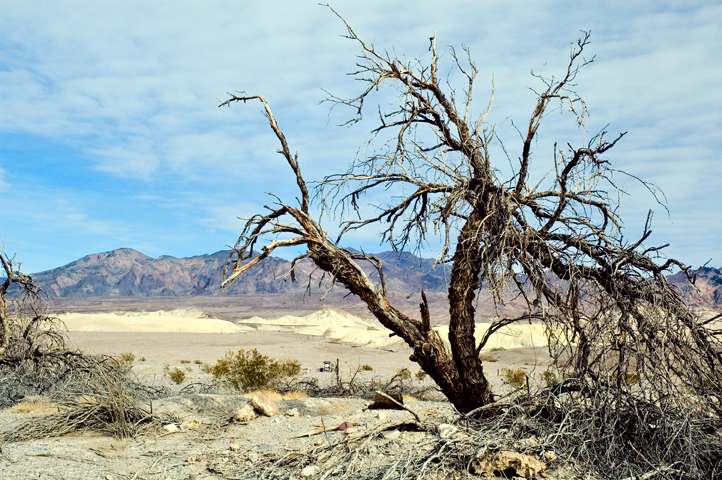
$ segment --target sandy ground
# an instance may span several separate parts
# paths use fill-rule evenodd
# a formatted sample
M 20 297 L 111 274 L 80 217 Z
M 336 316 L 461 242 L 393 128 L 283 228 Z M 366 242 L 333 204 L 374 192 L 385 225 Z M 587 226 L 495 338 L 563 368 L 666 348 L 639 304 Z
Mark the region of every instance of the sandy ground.
M 174 396 L 154 403 L 154 411 L 173 414 L 180 431 L 170 434 L 162 430 L 153 430 L 131 439 L 118 439 L 90 433 L 79 433 L 56 438 L 31 440 L 0 445 L 0 477 L 9 480 L 32 478 L 47 480 L 74 479 L 138 480 L 155 478 L 172 479 L 211 479 L 232 478 L 270 459 L 281 458 L 290 451 L 308 452 L 314 449 L 343 444 L 348 434 L 339 431 L 310 437 L 297 436 L 320 425 L 331 426 L 350 421 L 359 435 L 398 421 L 413 420 L 409 412 L 395 411 L 383 415 L 366 409 L 370 401 L 358 399 L 290 398 L 277 401 L 282 415 L 273 418 L 261 417 L 242 423 L 229 422 L 229 416 L 248 400 L 236 395 L 193 395 Z M 201 370 L 201 363 L 211 364 L 230 351 L 257 349 L 261 353 L 277 359 L 298 359 L 304 369 L 302 376 L 333 382 L 334 373 L 320 372 L 324 360 L 339 361 L 341 377 L 347 379 L 364 364 L 373 370 L 358 372 L 360 381 L 375 376 L 387 378 L 404 368 L 417 373 L 419 366 L 409 360 L 410 348 L 370 320 L 353 316 L 311 313 L 304 316 L 283 315 L 269 319 L 256 317 L 239 324 L 207 317 L 201 310 L 187 307 L 181 310 L 91 313 L 63 315 L 70 346 L 87 352 L 115 355 L 131 353 L 136 357 L 132 369 L 145 383 L 168 386 L 176 393 L 191 382 L 207 382 L 211 378 Z M 485 370 L 497 394 L 508 390 L 500 374 L 504 368 L 523 368 L 533 380 L 550 364 L 545 347 L 526 347 L 485 352 Z M 426 432 L 404 432 L 390 427 L 389 432 L 368 438 L 368 468 L 387 468 L 413 445 L 440 442 L 435 427 Z M 33 416 L 56 412 L 58 408 L 30 398 L 12 408 L 0 411 L 0 424 L 12 426 Z M 406 404 L 433 424 L 453 422 L 457 416 L 449 402 L 418 402 L 408 399 Z M 164 366 L 178 367 L 187 373 L 182 385 L 172 384 L 163 374 Z M 316 457 L 308 456 L 308 462 L 297 467 L 293 478 L 303 478 L 302 467 L 315 468 Z M 510 347 L 523 343 L 524 334 L 517 338 L 507 335 L 502 338 Z M 430 381 L 411 378 L 413 382 L 432 385 Z M 285 414 L 296 409 L 300 415 L 292 418 Z M 369 338 L 386 338 L 384 342 L 370 342 Z M 342 341 L 352 337 L 361 343 Z
M 420 367 L 409 360 L 411 349 L 397 337 L 389 337 L 389 332 L 374 319 L 353 315 L 338 309 L 326 309 L 303 316 L 286 315 L 269 319 L 256 316 L 236 323 L 210 318 L 199 309 L 187 309 L 151 312 L 71 313 L 59 315 L 67 327 L 72 347 L 91 353 L 113 354 L 132 353 L 136 359 L 134 370 L 140 375 L 160 382 L 165 365 L 182 368 L 187 374 L 187 382 L 204 380 L 207 376 L 200 370 L 200 363 L 212 364 L 230 351 L 255 349 L 271 358 L 297 360 L 301 363 L 304 375 L 322 379 L 330 375 L 319 371 L 325 361 L 339 362 L 340 374 L 347 377 L 354 374 L 360 366 L 369 365 L 373 370 L 365 371 L 361 375 L 391 376 L 405 367 L 415 374 Z M 522 368 L 537 375 L 544 371 L 549 362 L 540 325 L 528 325 L 504 330 L 494 335 L 483 352 L 486 356 L 486 373 L 496 385 L 504 368 Z M 434 327 L 444 339 L 448 337 L 448 326 Z M 477 324 L 477 333 L 485 330 L 489 324 Z

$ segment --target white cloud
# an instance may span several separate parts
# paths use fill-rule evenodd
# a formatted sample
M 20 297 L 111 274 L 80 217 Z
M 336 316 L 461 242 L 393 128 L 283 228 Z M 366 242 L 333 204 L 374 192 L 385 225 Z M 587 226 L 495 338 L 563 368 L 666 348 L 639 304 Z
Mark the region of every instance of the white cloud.
M 351 110 L 338 109 L 328 117 L 328 104 L 318 105 L 323 87 L 340 96 L 354 96 L 361 86 L 344 74 L 355 69 L 358 45 L 339 37 L 346 32 L 331 12 L 311 2 L 264 2 L 227 1 L 154 3 L 70 1 L 44 3 L 41 9 L 25 2 L 5 1 L 0 19 L 0 135 L 37 135 L 66 147 L 84 161 L 82 172 L 69 172 L 85 181 L 104 182 L 110 177 L 138 197 L 138 184 L 149 185 L 146 201 L 165 216 L 194 217 L 179 224 L 229 231 L 242 223 L 234 218 L 256 212 L 255 206 L 267 201 L 264 192 L 270 190 L 291 201 L 295 196 L 293 178 L 276 149 L 277 141 L 255 104 L 219 109 L 215 97 L 237 89 L 263 94 L 267 98 L 294 151 L 298 150 L 307 180 L 345 169 L 373 124 L 374 105 L 366 113 L 369 121 L 350 130 L 333 126 L 350 116 Z M 598 2 L 570 7 L 568 2 L 417 1 L 411 10 L 405 0 L 335 1 L 336 9 L 349 20 L 359 34 L 379 47 L 411 57 L 428 57 L 428 37 L 436 31 L 444 68 L 453 66 L 446 45 L 469 44 L 478 69 L 476 113 L 486 106 L 492 72 L 498 89 L 490 121 L 503 122 L 510 117 L 523 127 L 532 108 L 535 96 L 526 87 L 539 85 L 529 74 L 530 70 L 560 74 L 567 60 L 569 43 L 580 36 L 578 30 L 592 30 L 590 53 L 598 59 L 579 75 L 579 91 L 590 104 L 589 133 L 577 131 L 568 115 L 549 115 L 534 151 L 540 161 L 549 159 L 553 141 L 583 142 L 610 122 L 609 132 L 630 131 L 610 156 L 614 165 L 660 184 L 670 198 L 670 209 L 677 226 L 691 209 L 713 218 L 720 205 L 694 199 L 702 193 L 722 189 L 716 152 L 720 150 L 719 125 L 722 122 L 722 68 L 717 59 L 721 46 L 722 5 L 686 1 L 684 9 L 655 2 Z M 633 188 L 630 211 L 632 223 L 643 223 L 643 213 L 654 201 Z M 513 159 L 519 152 L 518 136 L 509 121 L 499 128 Z M 88 211 L 85 223 L 93 219 L 114 226 L 117 209 L 104 214 Z M 30 174 L 32 161 L 12 165 L 13 181 L 16 171 Z M 62 178 L 68 188 L 83 191 L 88 184 L 73 183 L 72 174 Z M 709 227 L 705 238 L 719 238 L 722 227 Z M 373 241 L 374 232 L 359 234 L 358 242 Z M 381 92 L 382 102 L 395 100 L 394 92 Z M 125 237 L 142 246 L 141 232 L 138 237 Z M 721 253 L 712 241 L 702 243 Z M 107 195 L 123 195 L 110 188 Z

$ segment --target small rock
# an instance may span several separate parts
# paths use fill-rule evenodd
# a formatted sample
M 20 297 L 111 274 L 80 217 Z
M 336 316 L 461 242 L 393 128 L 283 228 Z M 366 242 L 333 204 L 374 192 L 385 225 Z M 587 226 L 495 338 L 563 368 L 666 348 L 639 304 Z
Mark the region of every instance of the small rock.
M 343 431 L 344 431 L 353 426 L 353 423 L 348 421 L 344 421 L 338 426 L 338 430 Z
M 197 461 L 197 457 L 195 456 L 188 456 L 187 458 L 187 462 L 190 463 L 195 463 Z
M 311 476 L 315 474 L 317 470 L 317 466 L 308 466 L 304 468 L 303 468 L 301 472 L 302 477 L 307 477 Z
M 400 438 L 401 433 L 399 430 L 393 429 L 395 430 L 389 430 L 382 432 L 382 436 L 386 439 L 391 440 Z
M 168 424 L 161 427 L 168 433 L 173 433 L 181 431 L 177 424 Z
M 251 403 L 249 403 L 237 410 L 232 419 L 236 422 L 246 422 L 251 420 L 257 416 L 254 407 Z
M 241 448 L 239 444 L 234 441 L 233 443 L 232 441 L 229 447 L 229 450 L 233 451 L 237 451 Z
M 458 429 L 456 426 L 448 424 L 439 424 L 438 427 L 439 436 L 443 439 L 450 439 L 454 437 L 458 433 Z
M 553 451 L 546 451 L 544 455 L 545 458 L 550 461 L 555 461 L 557 458 L 557 456 L 555 452 Z
M 269 417 L 274 416 L 279 414 L 279 410 L 276 404 L 264 395 L 259 393 L 251 397 L 251 402 L 254 408 L 260 413 L 264 415 Z
M 294 417 L 299 416 L 299 412 L 297 408 L 294 408 L 287 411 L 286 410 L 286 415 L 289 416 Z
M 255 453 L 251 453 L 250 455 L 249 453 L 248 459 L 251 463 L 255 463 L 258 462 L 259 458 L 257 454 Z
M 350 427 L 344 430 L 346 434 L 351 434 L 355 433 L 359 431 L 359 429 L 355 427 Z
M 385 420 L 389 418 L 389 413 L 385 411 L 379 411 L 377 414 L 378 419 L 381 420 Z

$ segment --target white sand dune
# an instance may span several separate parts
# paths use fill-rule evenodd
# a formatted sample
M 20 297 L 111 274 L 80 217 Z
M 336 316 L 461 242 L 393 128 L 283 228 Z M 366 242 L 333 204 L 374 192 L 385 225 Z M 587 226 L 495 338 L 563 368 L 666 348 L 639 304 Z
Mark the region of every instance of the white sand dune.
M 190 308 L 167 311 L 145 312 L 118 312 L 91 314 L 70 313 L 58 315 L 69 331 L 104 332 L 184 332 L 207 333 L 241 333 L 252 330 L 288 332 L 303 335 L 323 337 L 342 342 L 350 343 L 372 348 L 382 348 L 404 342 L 397 336 L 389 336 L 390 332 L 376 320 L 354 315 L 339 309 L 329 308 L 304 316 L 287 315 L 274 319 L 255 317 L 234 323 L 224 320 L 209 318 L 207 314 L 197 309 Z M 485 346 L 485 350 L 496 348 L 508 349 L 521 347 L 546 346 L 547 342 L 542 325 L 516 325 L 503 328 L 493 336 Z M 476 328 L 476 337 L 480 340 L 490 323 L 477 323 Z M 433 327 L 445 342 L 448 342 L 448 326 Z
M 205 333 L 241 333 L 250 329 L 225 320 L 208 318 L 207 314 L 195 309 L 180 309 L 171 311 L 94 313 L 88 314 L 70 313 L 57 315 L 69 331 L 106 332 L 182 332 Z
M 386 347 L 403 341 L 397 336 L 389 337 L 390 331 L 385 328 L 376 320 L 353 315 L 339 309 L 324 309 L 303 317 L 287 315 L 276 319 L 265 319 L 258 316 L 238 322 L 253 327 L 258 330 L 289 332 L 313 336 L 321 336 L 339 341 L 352 343 L 374 348 Z M 486 344 L 484 350 L 495 348 L 503 348 L 507 349 L 521 347 L 546 346 L 547 342 L 542 325 L 527 325 L 508 326 L 495 333 Z M 476 326 L 476 336 L 479 341 L 491 324 L 479 322 Z M 444 341 L 448 342 L 448 326 L 434 327 Z

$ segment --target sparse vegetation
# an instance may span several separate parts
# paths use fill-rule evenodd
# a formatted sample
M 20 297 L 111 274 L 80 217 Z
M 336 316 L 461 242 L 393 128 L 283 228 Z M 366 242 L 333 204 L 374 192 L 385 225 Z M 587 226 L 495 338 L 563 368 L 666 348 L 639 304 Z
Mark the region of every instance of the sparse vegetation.
M 186 377 L 186 373 L 182 370 L 176 367 L 171 369 L 167 363 L 164 367 L 164 375 L 168 377 L 170 380 L 176 384 L 180 384 L 184 382 Z
M 480 353 L 479 358 L 482 362 L 497 362 L 498 360 L 494 357 L 490 355 L 486 354 L 481 354 Z
M 373 371 L 373 367 L 367 364 L 365 364 L 361 366 L 361 370 L 366 371 Z
M 122 367 L 126 368 L 130 368 L 135 360 L 136 358 L 135 354 L 128 352 L 124 352 L 126 353 L 121 353 L 117 358 L 117 360 Z
M 519 368 L 512 369 L 508 368 L 501 369 L 501 374 L 505 382 L 510 385 L 517 388 L 524 388 L 527 384 L 527 374 L 523 369 Z
M 415 373 L 416 380 L 422 381 L 425 380 L 428 376 L 428 374 L 422 370 L 420 370 Z
M 141 362 L 145 362 L 146 360 L 146 358 L 144 357 L 140 357 L 139 361 Z
M 271 386 L 275 382 L 281 379 L 298 375 L 302 369 L 298 360 L 276 360 L 263 355 L 254 349 L 250 351 L 240 350 L 235 354 L 231 351 L 227 352 L 224 358 L 218 360 L 215 365 L 209 366 L 208 371 L 218 380 L 222 381 L 236 390 L 243 391 Z
M 503 351 L 507 350 L 503 347 L 494 347 L 489 350 L 492 352 Z
M 547 370 L 541 374 L 541 378 L 545 385 L 550 387 L 555 385 L 559 383 L 559 379 L 557 374 L 551 370 Z
M 191 363 L 190 360 L 180 360 L 179 364 L 189 364 Z
M 204 363 L 200 360 L 196 359 L 195 361 L 194 359 L 194 364 L 200 365 Z
M 33 438 L 57 436 L 81 430 L 94 431 L 120 437 L 133 436 L 160 418 L 141 407 L 165 393 L 162 389 L 153 389 L 139 383 L 129 375 L 129 368 L 135 358 L 131 352 L 115 358 L 105 355 L 91 355 L 65 348 L 66 338 L 59 328 L 61 322 L 47 314 L 42 290 L 33 283 L 32 278 L 19 272 L 12 259 L 0 251 L 0 262 L 7 277 L 0 284 L 0 407 L 8 406 L 27 396 L 45 396 L 58 407 L 59 412 L 30 418 L 8 429 L 0 427 L 0 442 L 25 440 Z

